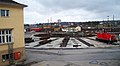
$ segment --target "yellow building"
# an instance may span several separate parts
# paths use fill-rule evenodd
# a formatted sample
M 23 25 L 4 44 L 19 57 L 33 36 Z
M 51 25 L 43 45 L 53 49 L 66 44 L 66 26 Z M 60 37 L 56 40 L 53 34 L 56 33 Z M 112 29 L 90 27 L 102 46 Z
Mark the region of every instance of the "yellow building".
M 24 18 L 23 11 L 24 7 L 28 7 L 27 6 L 16 2 L 12 0 L 0 0 L 0 66 L 8 65 L 11 64 L 15 64 L 19 62 L 25 61 L 26 56 L 25 55 L 24 39 Z

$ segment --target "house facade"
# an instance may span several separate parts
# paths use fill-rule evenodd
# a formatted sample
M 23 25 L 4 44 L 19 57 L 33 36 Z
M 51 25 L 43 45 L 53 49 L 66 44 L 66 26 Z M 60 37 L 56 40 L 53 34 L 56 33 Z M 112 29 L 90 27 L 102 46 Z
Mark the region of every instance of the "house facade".
M 26 8 L 27 6 L 16 2 L 12 0 L 0 0 L 0 66 L 8 65 L 13 64 L 24 61 L 26 56 L 25 55 L 24 39 L 24 14 L 23 16 L 24 11 L 23 11 L 25 6 Z

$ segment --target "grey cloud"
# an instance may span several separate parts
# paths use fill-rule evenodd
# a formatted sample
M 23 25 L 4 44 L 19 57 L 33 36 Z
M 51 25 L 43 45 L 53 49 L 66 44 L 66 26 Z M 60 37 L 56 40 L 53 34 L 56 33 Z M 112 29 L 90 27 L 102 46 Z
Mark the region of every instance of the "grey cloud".
M 111 10 L 112 12 L 113 8 L 117 7 L 115 6 L 120 6 L 119 3 L 120 5 L 120 0 L 35 0 L 37 1 L 44 6 L 49 9 L 54 9 L 54 12 L 56 8 L 63 9 L 63 10 L 72 9 L 76 8 L 83 9 L 90 11 L 97 12 L 102 12 L 106 11 L 107 12 Z
M 58 16 L 59 19 L 59 16 L 62 16 L 61 18 L 65 18 L 63 16 L 70 16 L 70 18 L 77 16 L 79 17 L 79 14 L 81 18 L 86 18 L 86 19 L 88 18 L 92 20 L 93 19 L 107 19 L 107 16 L 110 16 L 111 19 L 114 13 L 115 17 L 115 18 L 119 19 L 120 17 L 119 12 L 120 14 L 120 0 L 24 0 L 24 2 L 24 3 L 28 4 L 28 8 L 26 8 L 26 13 L 31 13 L 35 12 L 40 15 L 47 17 L 54 15 L 55 15 L 57 16 L 53 16 L 56 17 Z M 23 0 L 19 0 L 19 1 L 23 1 Z M 77 13 L 72 13 L 75 12 Z M 82 13 L 82 17 L 81 15 Z
M 103 15 L 110 13 L 110 14 L 114 14 L 119 13 L 120 9 L 117 7 L 120 7 L 120 0 L 35 0 L 28 6 L 32 8 L 33 9 L 27 11 L 32 11 L 34 10 L 39 13 L 44 15 L 48 15 L 60 12 L 65 10 L 78 9 L 82 9 L 92 12 L 97 13 L 102 15 L 105 14 Z M 33 0 L 29 0 L 31 1 Z

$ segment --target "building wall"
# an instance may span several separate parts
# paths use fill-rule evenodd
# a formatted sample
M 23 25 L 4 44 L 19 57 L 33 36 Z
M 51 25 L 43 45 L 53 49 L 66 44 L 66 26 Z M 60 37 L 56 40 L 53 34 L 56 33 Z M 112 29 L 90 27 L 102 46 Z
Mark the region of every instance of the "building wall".
M 23 8 L 18 7 L 20 8 L 16 7 L 12 7 L 8 6 L 10 7 L 6 6 L 7 7 L 3 6 L 5 7 L 1 6 L 0 5 L 0 9 L 5 9 L 10 10 L 10 16 L 8 17 L 0 17 L 0 29 L 13 29 L 12 33 L 13 31 L 14 44 L 14 48 L 23 47 L 24 45 L 24 29 L 23 16 Z M 5 45 L 1 46 L 0 44 L 0 52 L 2 47 L 2 50 L 6 50 L 7 46 Z
M 5 9 L 9 10 L 9 12 L 10 16 L 8 17 L 0 17 L 0 29 L 12 29 L 13 36 L 13 40 L 14 44 L 13 42 L 14 52 L 18 50 L 19 51 L 23 51 L 21 52 L 25 53 L 24 44 L 24 21 L 23 17 L 24 19 L 23 14 L 23 7 L 18 6 L 20 7 L 16 6 L 9 6 L 11 5 L 8 6 L 4 5 L 0 5 L 0 9 Z M 6 44 L 0 44 L 0 53 L 5 54 L 9 52 L 7 51 L 8 49 L 8 45 Z M 0 65 L 2 62 L 1 61 L 1 57 L 0 60 Z M 22 54 L 24 57 L 25 59 L 25 55 Z

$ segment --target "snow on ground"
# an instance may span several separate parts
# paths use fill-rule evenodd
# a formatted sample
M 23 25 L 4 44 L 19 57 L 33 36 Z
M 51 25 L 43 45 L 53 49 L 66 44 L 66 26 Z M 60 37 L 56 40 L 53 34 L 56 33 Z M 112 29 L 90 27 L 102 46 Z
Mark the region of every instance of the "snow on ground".
M 87 37 L 91 39 L 96 39 L 96 36 L 92 37 Z
M 82 45 L 77 47 L 79 48 L 87 48 L 89 47 L 85 44 L 76 39 L 75 39 L 77 43 L 78 41 L 78 45 Z
M 31 43 L 27 43 L 26 42 L 25 47 L 30 48 L 36 46 L 34 45 L 38 45 L 41 40 L 38 40 L 40 41 L 36 41 Z
M 61 41 L 65 38 L 60 38 L 57 40 L 52 42 L 51 44 L 53 44 L 53 48 L 60 48 L 60 44 L 63 42 Z
M 62 40 L 65 38 L 53 37 L 55 38 L 51 38 L 47 40 L 54 40 L 54 41 L 51 42 L 44 45 L 39 46 L 37 47 L 33 47 L 37 45 L 38 45 L 41 40 L 30 43 L 26 43 L 25 46 L 27 48 L 61 48 L 60 45 L 62 42 Z M 89 47 L 85 44 L 74 38 L 70 38 L 70 40 L 68 42 L 66 47 L 61 47 L 64 48 L 87 48 Z M 90 37 L 86 38 L 80 38 L 83 40 L 89 43 L 94 45 L 96 47 L 116 47 L 116 45 L 107 44 L 102 42 L 92 40 L 88 39 L 89 38 L 94 39 L 96 38 L 94 37 Z M 78 45 L 78 47 L 73 47 L 73 45 Z M 58 39 L 56 40 L 54 39 Z
M 74 38 L 70 38 L 70 40 L 69 40 L 66 48 L 77 48 L 72 46 L 74 45 L 78 45 L 77 49 L 78 48 L 85 48 L 89 47 L 78 40 Z
M 37 41 L 29 43 L 27 43 L 26 42 L 25 47 L 30 48 L 35 46 L 39 44 L 40 41 L 43 41 L 41 40 L 38 41 L 37 39 Z M 47 39 L 50 40 L 54 40 L 58 38 L 49 38 L 51 39 Z
M 101 42 L 92 40 L 86 38 L 82 38 L 83 40 L 89 43 L 94 45 L 96 47 L 114 47 L 116 45 L 112 45 Z
M 58 38 L 50 38 L 50 40 L 54 40 Z
M 70 38 L 67 44 L 66 48 L 75 48 L 73 46 L 74 44 L 72 40 L 74 38 Z
M 35 40 L 33 41 L 39 41 L 41 37 L 33 37 L 31 38 Z
M 82 38 L 83 40 L 89 43 L 94 45 L 96 47 L 100 47 L 105 45 L 105 43 L 100 42 L 92 40 L 86 38 Z
M 60 38 L 56 40 L 51 42 L 44 45 L 39 46 L 37 47 L 33 47 L 36 48 L 60 48 L 60 43 L 62 43 L 62 40 L 65 38 Z M 53 40 L 55 38 L 50 38 Z

